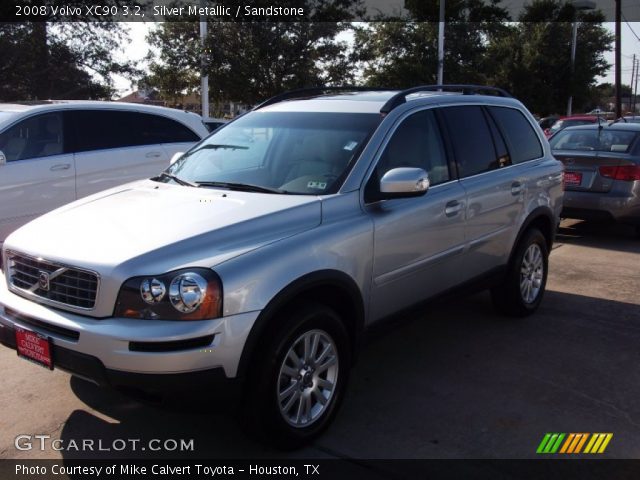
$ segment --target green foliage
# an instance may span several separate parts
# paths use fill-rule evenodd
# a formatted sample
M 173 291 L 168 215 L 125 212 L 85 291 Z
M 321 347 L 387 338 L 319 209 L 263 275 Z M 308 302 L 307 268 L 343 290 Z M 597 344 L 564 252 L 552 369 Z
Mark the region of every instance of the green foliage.
M 603 54 L 610 49 L 614 37 L 605 30 L 601 23 L 605 18 L 598 12 L 578 13 L 576 18 L 583 21 L 578 25 L 575 70 L 572 76 L 570 58 L 571 54 L 572 24 L 568 20 L 575 18 L 573 8 L 555 0 L 539 0 L 526 7 L 520 22 L 510 28 L 509 33 L 496 40 L 489 49 L 489 63 L 494 65 L 493 81 L 524 101 L 529 109 L 542 115 L 565 112 L 569 95 L 573 94 L 574 111 L 588 111 L 595 107 L 592 91 L 596 77 L 604 75 L 609 67 Z
M 531 110 L 541 114 L 565 111 L 570 91 L 574 98 L 574 111 L 589 110 L 594 107 L 592 91 L 597 77 L 605 74 L 609 66 L 604 58 L 604 53 L 611 49 L 613 38 L 602 26 L 603 16 L 599 11 L 577 12 L 569 3 L 558 0 L 536 0 L 526 6 L 518 22 L 507 23 L 508 15 L 497 0 L 446 0 L 446 15 L 444 74 L 445 83 L 475 83 L 499 86 L 506 89 L 524 102 Z M 427 2 L 420 0 L 407 0 L 405 4 L 409 12 L 407 22 L 382 22 L 362 25 L 356 28 L 353 61 L 361 68 L 364 84 L 398 87 L 436 83 L 437 71 L 437 47 L 439 2 Z M 578 29 L 575 71 L 572 76 L 570 65 L 572 20 L 583 20 Z
M 379 22 L 357 27 L 355 37 L 355 47 L 352 59 L 363 71 L 364 82 L 369 85 L 380 85 L 397 87 L 435 83 L 437 76 L 437 50 L 439 3 L 407 0 L 405 4 L 409 14 L 404 22 Z M 487 50 L 493 40 L 502 36 L 508 31 L 508 26 L 503 22 L 508 19 L 507 12 L 498 6 L 498 1 L 491 1 L 486 4 L 479 0 L 447 0 L 445 15 L 447 20 L 444 59 L 445 78 L 447 83 L 489 83 L 492 65 L 487 65 Z
M 56 99 L 109 99 L 113 93 L 111 73 L 120 73 L 132 75 L 136 72 L 130 64 L 115 62 L 113 54 L 126 36 L 121 24 L 104 22 L 86 23 L 42 23 L 0 23 L 0 100 L 5 101 Z
M 348 22 L 334 20 L 352 17 L 360 14 L 360 0 L 298 0 L 290 6 L 299 6 L 312 13 L 312 22 L 272 22 L 268 20 L 259 22 L 221 22 L 209 21 L 206 49 L 206 71 L 209 77 L 211 102 L 228 100 L 252 104 L 288 89 L 321 85 L 343 85 L 353 81 L 354 72 L 347 55 L 348 45 L 335 37 L 351 27 Z M 163 23 L 150 37 L 150 44 L 159 51 L 159 57 L 151 63 L 151 73 L 143 82 L 159 91 L 164 98 L 172 99 L 199 90 L 199 74 L 201 69 L 198 18 L 193 18 L 191 23 Z M 256 1 L 251 6 L 268 5 L 272 3 Z

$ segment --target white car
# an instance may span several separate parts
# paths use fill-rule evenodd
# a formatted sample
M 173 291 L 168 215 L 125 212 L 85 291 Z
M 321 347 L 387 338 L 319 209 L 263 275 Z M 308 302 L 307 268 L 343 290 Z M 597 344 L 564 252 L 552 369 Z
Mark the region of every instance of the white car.
M 125 183 L 155 175 L 167 167 L 173 155 L 186 150 L 209 134 L 199 115 L 168 108 L 115 102 L 77 101 L 59 101 L 36 105 L 0 104 L 0 246 L 11 232 L 36 217 L 53 209 L 90 194 Z

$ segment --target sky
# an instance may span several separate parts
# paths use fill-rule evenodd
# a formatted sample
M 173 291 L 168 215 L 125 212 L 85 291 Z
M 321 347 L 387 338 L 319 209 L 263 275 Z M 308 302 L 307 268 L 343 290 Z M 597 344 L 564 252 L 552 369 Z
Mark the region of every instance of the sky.
M 631 84 L 631 78 L 634 53 L 640 57 L 640 22 L 631 22 L 627 23 L 623 21 L 621 26 L 622 46 L 622 84 Z M 149 50 L 149 46 L 146 40 L 146 35 L 157 24 L 150 22 L 131 22 L 127 24 L 131 41 L 124 50 L 117 54 L 120 58 L 138 61 L 143 60 Z M 124 78 L 114 76 L 115 86 L 120 96 L 124 96 L 132 91 L 132 84 Z M 606 60 L 612 65 L 607 76 L 598 78 L 598 83 L 614 83 L 614 51 L 605 54 Z M 605 27 L 614 32 L 614 23 L 604 23 Z M 444 76 L 446 83 L 446 70 Z M 579 42 L 576 48 L 580 48 Z

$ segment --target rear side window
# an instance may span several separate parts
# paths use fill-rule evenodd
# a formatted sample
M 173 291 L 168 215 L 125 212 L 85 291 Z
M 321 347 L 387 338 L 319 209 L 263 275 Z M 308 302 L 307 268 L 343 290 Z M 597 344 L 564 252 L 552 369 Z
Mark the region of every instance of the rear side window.
M 511 155 L 511 162 L 516 164 L 539 158 L 543 155 L 542 147 L 538 138 L 533 128 L 521 112 L 513 108 L 497 107 L 488 107 L 489 111 L 497 123 L 504 136 L 506 143 Z
M 45 157 L 65 153 L 63 115 L 59 113 L 50 113 L 33 116 L 22 121 L 0 134 L 0 149 L 4 154 L 8 162 Z
M 76 127 L 76 151 L 88 151 L 165 143 L 194 142 L 200 140 L 196 134 L 183 125 L 170 119 L 156 115 L 133 112 L 99 110 L 73 111 L 73 116 Z
M 460 177 L 463 178 L 499 168 L 500 162 L 496 153 L 491 133 L 481 106 L 457 106 L 443 108 L 442 112 L 446 122 L 453 147 Z
M 200 139 L 194 132 L 182 124 L 174 120 L 158 115 L 139 113 L 130 113 L 130 118 L 133 123 L 132 127 L 135 131 L 139 145 L 166 143 L 197 142 Z

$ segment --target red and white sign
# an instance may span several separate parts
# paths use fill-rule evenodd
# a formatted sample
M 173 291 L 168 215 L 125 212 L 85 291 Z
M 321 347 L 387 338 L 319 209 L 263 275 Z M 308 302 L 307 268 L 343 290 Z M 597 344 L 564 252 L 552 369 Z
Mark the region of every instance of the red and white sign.
M 25 358 L 45 367 L 53 370 L 52 351 L 52 346 L 50 338 L 44 336 L 38 333 L 18 328 L 16 330 L 16 342 L 17 352 L 19 356 Z
M 567 186 L 580 186 L 582 181 L 582 173 L 580 172 L 576 172 L 566 171 L 564 174 L 564 184 Z

